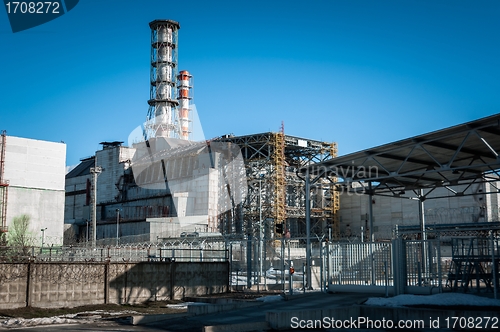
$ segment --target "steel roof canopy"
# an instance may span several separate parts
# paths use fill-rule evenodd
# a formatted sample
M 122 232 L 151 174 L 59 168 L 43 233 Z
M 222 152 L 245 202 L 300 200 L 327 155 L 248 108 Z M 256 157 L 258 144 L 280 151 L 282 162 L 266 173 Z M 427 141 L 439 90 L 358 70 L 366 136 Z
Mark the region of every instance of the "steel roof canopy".
M 374 184 L 371 194 L 390 193 L 394 195 L 408 190 L 465 185 L 474 183 L 498 181 L 500 167 L 500 113 L 488 117 L 418 136 L 402 140 L 343 156 L 319 163 L 310 165 L 300 170 L 303 175 L 308 171 L 310 175 L 315 177 L 314 182 L 321 178 L 329 178 L 332 182 L 352 188 L 351 182 L 366 182 Z

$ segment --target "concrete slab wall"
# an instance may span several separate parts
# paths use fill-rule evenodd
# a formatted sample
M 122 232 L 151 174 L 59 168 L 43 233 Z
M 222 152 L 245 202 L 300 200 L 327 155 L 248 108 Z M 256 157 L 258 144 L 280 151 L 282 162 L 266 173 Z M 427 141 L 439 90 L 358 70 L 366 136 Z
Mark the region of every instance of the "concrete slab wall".
M 6 145 L 4 179 L 9 183 L 6 222 L 9 227 L 14 218 L 24 214 L 31 216 L 30 230 L 36 246 L 41 244 L 41 228 L 48 228 L 44 233 L 45 243 L 61 244 L 63 235 L 64 211 L 66 147 L 65 143 L 58 143 L 38 140 L 7 136 Z
M 151 240 L 153 241 L 157 240 L 155 236 L 158 235 L 163 238 L 172 237 L 180 237 L 182 232 L 207 232 L 207 216 L 186 216 L 188 217 L 177 218 L 179 217 L 163 218 L 148 218 L 147 221 L 150 225 L 151 234 L 152 236 Z
M 10 186 L 9 185 L 7 217 L 7 227 L 11 224 L 14 218 L 19 216 L 25 214 L 30 216 L 30 231 L 34 241 L 34 245 L 41 245 L 41 229 L 47 228 L 44 232 L 44 243 L 48 245 L 58 245 L 62 244 L 62 240 L 64 228 L 64 209 L 65 195 L 64 191 L 48 190 Z
M 480 195 L 457 197 L 444 188 L 437 188 L 431 196 L 450 196 L 445 198 L 433 199 L 427 199 L 424 204 L 427 224 L 468 223 L 492 221 L 493 216 L 498 219 L 498 201 L 499 195 Z M 395 225 L 419 225 L 419 201 L 393 197 L 373 196 L 374 229 L 375 239 L 390 239 Z M 361 226 L 365 232 L 365 240 L 369 236 L 369 195 L 344 194 L 340 195 L 340 233 L 346 237 L 361 237 Z M 480 208 L 484 208 L 486 212 L 484 216 L 480 217 Z M 482 187 L 473 187 L 474 192 L 481 192 Z
M 96 152 L 95 157 L 96 158 L 95 165 L 102 167 L 102 171 L 97 178 L 97 204 L 113 201 L 115 201 L 119 193 L 118 185 L 125 173 L 125 171 L 130 166 L 129 163 L 136 149 L 120 146 L 116 147 L 108 147 Z
M 121 238 L 134 235 L 144 235 L 143 241 L 150 241 L 150 237 L 149 235 L 151 232 L 149 223 L 145 221 L 139 222 L 120 222 L 118 229 L 119 237 Z M 97 224 L 97 239 L 111 239 L 116 238 L 117 230 L 117 223 L 108 223 L 106 224 Z
M 148 301 L 161 301 L 171 299 L 172 274 L 172 269 L 175 264 L 155 263 L 147 263 L 145 264 L 111 264 L 109 272 L 110 285 L 109 292 L 109 303 L 126 304 L 142 303 Z
M 66 179 L 66 193 L 64 215 L 64 219 L 65 223 L 82 223 L 90 219 L 90 199 L 87 205 L 87 181 L 91 183 L 92 179 L 91 175 L 85 175 Z M 90 189 L 89 191 L 89 198 L 90 196 Z
M 114 198 L 120 194 L 116 185 L 119 181 L 120 177 L 124 175 L 124 164 L 119 163 L 120 151 L 119 147 L 110 147 L 96 152 L 96 158 L 95 165 L 102 167 L 102 171 L 97 178 L 97 204 L 116 200 Z
M 29 306 L 46 308 L 67 307 L 106 303 L 129 304 L 172 299 L 181 299 L 185 296 L 202 295 L 228 292 L 229 278 L 229 266 L 227 262 L 213 262 L 194 263 L 174 262 L 108 263 L 104 262 L 72 263 L 40 262 L 42 263 L 0 263 L 0 308 L 3 309 Z
M 72 307 L 93 304 L 97 304 L 104 303 L 104 292 L 106 286 L 104 282 L 105 268 L 105 264 L 86 264 L 64 263 L 33 263 L 30 264 L 29 287 L 28 305 L 35 307 Z
M 28 268 L 28 264 L 4 263 L 0 263 L 0 308 L 4 309 L 17 308 L 26 306 L 27 282 Z
M 206 232 L 207 228 L 207 216 L 189 216 L 181 218 L 174 217 L 164 218 L 148 218 L 144 221 L 131 222 L 127 221 L 120 221 L 118 228 L 118 233 L 120 238 L 131 236 L 143 236 L 141 241 L 156 241 L 160 238 L 179 237 L 182 232 Z M 117 222 L 110 222 L 97 225 L 97 239 L 109 239 L 116 238 L 117 232 Z M 82 225 L 80 232 L 84 234 L 86 231 L 86 225 Z
M 174 275 L 173 286 L 172 290 L 173 294 L 173 299 L 180 299 L 186 296 L 197 296 L 207 294 L 215 294 L 227 292 L 229 283 L 229 262 L 202 262 L 198 263 L 194 266 L 187 262 L 185 263 L 176 263 L 173 267 L 172 275 Z
M 6 147 L 4 177 L 12 187 L 13 186 L 51 190 L 64 190 L 65 182 L 66 145 L 63 143 L 58 143 L 38 140 L 7 136 Z

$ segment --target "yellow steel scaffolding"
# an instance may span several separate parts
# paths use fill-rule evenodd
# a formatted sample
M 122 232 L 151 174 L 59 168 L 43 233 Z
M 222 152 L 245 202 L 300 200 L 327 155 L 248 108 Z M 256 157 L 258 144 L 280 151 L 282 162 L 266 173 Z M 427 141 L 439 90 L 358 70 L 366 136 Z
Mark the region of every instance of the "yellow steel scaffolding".
M 272 138 L 272 143 L 274 151 L 272 158 L 274 169 L 274 216 L 275 225 L 279 224 L 283 224 L 286 218 L 285 201 L 285 156 L 284 152 L 285 148 L 284 133 L 280 132 L 278 133 L 273 133 Z

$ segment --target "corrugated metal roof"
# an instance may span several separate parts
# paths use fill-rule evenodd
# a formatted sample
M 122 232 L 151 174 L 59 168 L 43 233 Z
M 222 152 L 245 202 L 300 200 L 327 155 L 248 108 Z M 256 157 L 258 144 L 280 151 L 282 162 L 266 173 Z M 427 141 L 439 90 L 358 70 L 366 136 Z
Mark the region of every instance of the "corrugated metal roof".
M 90 157 L 90 158 L 82 160 L 80 164 L 79 164 L 64 177 L 67 179 L 90 174 L 90 168 L 95 166 L 95 157 Z
M 489 182 L 488 177 L 498 180 L 498 171 L 500 167 L 500 113 L 488 117 L 418 136 L 394 142 L 336 158 L 309 166 L 310 174 L 317 177 L 334 176 L 340 179 L 336 183 L 365 182 L 372 182 L 374 186 L 373 193 L 391 192 L 426 188 L 431 188 L 471 183 Z M 301 172 L 306 173 L 305 167 Z

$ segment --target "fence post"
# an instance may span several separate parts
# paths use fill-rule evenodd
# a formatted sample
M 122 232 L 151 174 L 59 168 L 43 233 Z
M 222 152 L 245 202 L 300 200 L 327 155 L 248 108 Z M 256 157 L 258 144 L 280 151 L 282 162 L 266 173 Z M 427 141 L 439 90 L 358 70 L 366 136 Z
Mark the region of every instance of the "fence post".
M 498 278 L 496 268 L 497 268 L 496 264 L 495 253 L 494 236 L 493 231 L 489 231 L 491 232 L 491 245 L 492 255 L 491 253 L 492 259 L 492 273 L 494 289 L 494 299 L 497 299 L 497 295 L 498 287 L 497 282 L 498 284 Z
M 108 260 L 104 265 L 104 304 L 108 304 L 109 302 L 109 266 L 110 262 Z
M 388 287 L 388 274 L 387 261 L 384 261 L 384 266 L 385 282 L 385 297 L 387 297 L 389 296 Z
M 233 270 L 233 263 L 232 246 L 232 242 L 228 241 L 227 243 L 229 244 L 229 249 L 226 250 L 226 260 L 229 264 L 229 273 L 230 277 L 229 282 L 229 292 L 233 291 L 232 290 L 232 280 L 233 274 L 232 276 Z
M 282 265 L 281 273 L 281 277 L 282 289 L 284 293 L 285 291 L 285 252 L 285 247 L 284 240 L 285 239 L 281 238 L 281 251 Z
M 248 233 L 247 238 L 247 249 L 246 253 L 247 263 L 247 288 L 251 290 L 252 283 L 251 285 L 252 277 L 252 235 Z
M 324 248 L 324 244 L 322 241 L 319 243 L 320 261 L 320 288 L 323 293 L 325 291 L 324 284 L 324 265 L 325 267 L 324 261 L 324 257 L 323 252 Z
M 402 238 L 397 238 L 392 241 L 393 275 L 394 283 L 394 295 L 399 295 L 405 293 L 406 281 L 406 252 L 405 243 Z
M 175 294 L 174 289 L 175 291 L 176 279 L 176 268 L 175 268 L 177 263 L 172 261 L 168 264 L 170 264 L 170 300 L 174 300 Z
M 303 266 L 303 273 L 302 277 L 303 285 L 303 291 L 304 295 L 306 293 L 305 280 L 305 274 L 306 270 L 305 268 L 306 266 L 304 261 Z
M 32 275 L 31 277 L 32 271 L 32 264 L 34 263 L 28 262 L 27 267 L 27 271 L 26 290 L 26 307 L 31 307 L 32 305 L 32 297 L 31 292 L 33 287 L 32 286 Z
M 326 259 L 327 270 L 326 277 L 326 289 L 331 283 L 331 271 L 330 252 L 330 246 L 331 248 L 330 242 L 331 244 L 330 239 L 326 244 L 326 254 L 327 252 Z
M 439 284 L 438 291 L 440 293 L 442 293 L 442 271 L 441 252 L 441 241 L 439 236 L 437 236 L 437 256 L 438 262 L 437 260 L 438 266 L 438 280 Z

